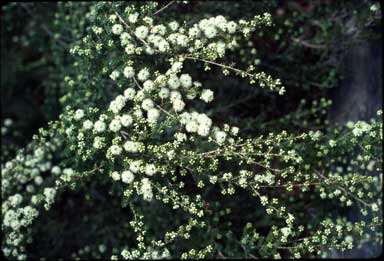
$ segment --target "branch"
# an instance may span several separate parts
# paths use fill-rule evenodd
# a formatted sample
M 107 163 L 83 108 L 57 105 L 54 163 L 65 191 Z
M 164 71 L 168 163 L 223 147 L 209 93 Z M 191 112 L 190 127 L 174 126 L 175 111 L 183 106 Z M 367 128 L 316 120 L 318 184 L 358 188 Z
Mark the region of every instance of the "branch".
M 174 3 L 176 2 L 174 1 L 169 2 L 166 6 L 165 4 L 165 6 L 158 10 L 154 13 L 153 12 L 153 16 L 154 16 L 158 14 L 170 6 Z

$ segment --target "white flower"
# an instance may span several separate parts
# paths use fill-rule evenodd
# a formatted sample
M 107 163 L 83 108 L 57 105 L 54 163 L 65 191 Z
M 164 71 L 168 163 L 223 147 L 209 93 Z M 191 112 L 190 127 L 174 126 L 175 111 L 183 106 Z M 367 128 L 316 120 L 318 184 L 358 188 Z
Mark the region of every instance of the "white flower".
M 103 147 L 104 145 L 102 141 L 102 138 L 98 136 L 96 136 L 94 140 L 93 145 L 94 148 L 99 149 Z
M 150 201 L 153 197 L 152 187 L 150 182 L 148 178 L 143 178 L 142 181 L 141 189 L 140 189 L 143 196 L 144 200 Z
M 153 81 L 150 80 L 146 80 L 143 84 L 144 91 L 145 90 L 148 92 L 153 90 L 154 89 L 154 85 Z
M 142 101 L 145 97 L 145 95 L 144 90 L 139 90 L 136 95 L 135 98 L 137 101 Z
M 220 56 L 224 56 L 225 54 L 225 48 L 226 46 L 224 42 L 221 41 L 217 43 L 216 48 L 217 51 Z
M 124 96 L 120 95 L 116 97 L 116 99 L 111 102 L 109 108 L 112 112 L 116 114 L 120 112 L 120 110 L 124 107 L 126 102 L 126 98 Z
M 48 203 L 53 203 L 54 198 L 56 194 L 56 189 L 54 188 L 44 188 L 44 189 L 43 193 L 45 197 L 45 201 Z
M 236 136 L 238 134 L 239 130 L 239 128 L 234 126 L 234 127 L 231 128 L 231 131 L 232 135 Z
M 198 25 L 198 27 L 202 30 L 207 26 L 210 24 L 208 20 L 209 19 L 204 19 L 200 20 L 200 21 Z
M 112 24 L 113 23 L 116 21 L 117 17 L 115 14 L 113 14 L 109 16 L 109 20 Z
M 210 131 L 210 127 L 207 125 L 199 125 L 198 128 L 197 133 L 201 136 L 208 136 Z
M 167 83 L 168 83 L 169 87 L 172 89 L 176 89 L 180 86 L 180 82 L 178 77 L 176 75 L 172 75 L 169 79 Z
M 77 109 L 79 110 L 76 110 L 74 117 L 75 120 L 79 120 L 85 116 L 83 115 L 85 115 L 83 110 L 81 109 Z
M 123 73 L 126 78 L 132 78 L 134 75 L 134 68 L 130 66 L 126 66 L 124 69 Z
M 215 135 L 215 140 L 216 138 L 217 143 L 221 144 L 224 143 L 225 140 L 227 135 L 225 132 L 221 131 L 217 131 Z
M 153 18 L 152 18 L 148 16 L 147 16 L 143 18 L 143 21 L 147 24 L 151 26 L 153 25 Z
M 187 138 L 187 137 L 185 133 L 177 132 L 179 133 L 175 133 L 174 136 L 175 137 L 177 141 L 182 142 L 188 139 Z
M 170 93 L 168 88 L 161 88 L 158 94 L 160 98 L 164 99 L 168 97 L 169 97 L 169 93 Z
M 59 166 L 54 166 L 51 171 L 53 173 L 51 174 L 58 175 L 61 173 L 61 170 Z
M 151 176 L 155 174 L 156 172 L 156 168 L 154 164 L 147 164 L 145 168 L 145 174 L 149 176 Z
M 23 198 L 20 194 L 16 194 L 14 195 L 10 197 L 9 196 L 9 200 L 12 206 L 15 207 L 17 206 L 22 202 Z
M 126 47 L 125 48 L 125 52 L 129 55 L 134 54 L 135 52 L 135 45 L 131 43 L 127 43 Z
M 139 38 L 141 39 L 145 39 L 147 36 L 149 31 L 147 27 L 142 25 L 142 26 L 137 27 L 135 31 L 135 35 Z
M 165 52 L 169 50 L 170 48 L 169 44 L 166 40 L 162 40 L 158 42 L 157 47 L 160 52 Z
M 130 14 L 128 17 L 129 24 L 130 23 L 132 23 L 133 24 L 137 22 L 139 14 L 137 13 L 132 13 L 134 14 Z
M 121 121 L 122 126 L 126 127 L 130 126 L 133 122 L 133 119 L 131 115 L 127 114 L 123 115 L 120 119 L 120 123 Z
M 227 23 L 227 29 L 228 33 L 232 34 L 236 32 L 237 25 L 236 22 L 232 21 L 231 21 Z
M 179 72 L 183 67 L 183 62 L 179 61 L 175 62 L 174 62 L 171 67 L 171 71 L 175 73 Z
M 247 185 L 247 179 L 244 177 L 242 177 L 238 180 L 240 187 L 245 188 Z
M 207 38 L 212 38 L 216 36 L 217 32 L 216 28 L 213 26 L 208 26 L 203 29 L 204 33 Z
M 137 161 L 132 161 L 129 166 L 130 171 L 132 171 L 134 173 L 138 173 L 140 169 L 141 163 L 139 160 L 135 160 Z
M 120 155 L 122 152 L 122 148 L 120 146 L 116 145 L 112 145 L 109 149 L 112 155 Z
M 186 131 L 190 133 L 197 132 L 198 128 L 198 123 L 197 125 L 196 121 L 189 121 L 188 123 L 187 121 L 186 127 Z
M 192 79 L 190 75 L 188 74 L 183 74 L 180 76 L 180 80 L 181 84 L 184 88 L 188 88 L 192 86 Z
M 170 99 L 173 103 L 173 101 L 178 99 L 181 100 L 182 98 L 181 93 L 177 91 L 172 91 L 170 94 Z
M 179 112 L 183 110 L 185 106 L 185 104 L 183 100 L 179 99 L 175 99 L 172 104 L 173 104 L 173 109 L 177 112 Z
M 173 31 L 176 31 L 179 27 L 179 25 L 177 21 L 173 21 L 168 24 L 169 28 Z
M 161 37 L 157 35 L 153 34 L 150 34 L 147 38 L 147 42 L 151 43 L 155 45 L 156 45 L 158 41 Z
M 148 79 L 149 75 L 149 71 L 146 67 L 142 69 L 141 69 L 137 75 L 138 79 L 143 82 Z
M 202 113 L 203 114 L 199 114 L 196 118 L 197 121 L 199 125 L 203 125 L 206 126 L 211 127 L 212 123 L 212 121 L 207 115 Z
M 125 32 L 123 32 L 120 36 L 121 45 L 124 46 L 125 46 L 130 43 L 131 37 L 131 35 L 129 33 Z
M 116 132 L 120 130 L 121 128 L 121 124 L 119 119 L 113 119 L 110 124 L 109 127 L 109 128 L 112 132 Z
M 94 126 L 93 125 L 92 121 L 88 120 L 87 120 L 83 122 L 83 128 L 86 129 L 90 129 Z
M 133 100 L 135 96 L 136 92 L 135 89 L 131 88 L 127 88 L 124 92 L 124 96 L 129 100 Z
M 114 24 L 112 27 L 112 32 L 113 34 L 120 35 L 123 31 L 123 26 L 120 24 Z
M 189 37 L 193 37 L 192 38 L 199 36 L 200 32 L 199 28 L 197 26 L 193 26 L 193 27 L 189 29 L 188 33 Z
M 194 48 L 197 49 L 201 48 L 203 45 L 202 41 L 200 39 L 196 39 L 194 43 Z
M 180 114 L 180 123 L 183 124 L 187 124 L 190 120 L 191 122 L 192 118 L 190 114 L 191 113 L 185 112 L 184 112 Z
M 149 109 L 147 113 L 147 121 L 150 123 L 156 123 L 156 122 L 160 115 L 159 110 L 158 110 L 154 108 L 150 109 Z
M 130 141 L 126 141 L 124 145 L 124 149 L 128 152 L 134 153 L 138 152 L 140 147 L 142 144 L 140 142 Z
M 201 94 L 200 99 L 207 103 L 211 102 L 213 100 L 214 96 L 214 92 L 209 89 L 203 89 Z
M 377 212 L 379 209 L 378 205 L 375 203 L 374 203 L 371 205 L 372 211 Z
M 127 183 L 128 184 L 133 182 L 134 178 L 134 177 L 133 173 L 127 170 L 125 171 L 123 171 L 121 175 L 121 179 L 123 183 Z
M 196 90 L 194 89 L 190 89 L 186 94 L 186 98 L 190 100 L 194 100 L 196 98 L 197 94 Z
M 143 113 L 141 109 L 140 108 L 136 108 L 133 112 L 133 115 L 137 118 L 142 118 L 143 117 Z
M 160 87 L 164 87 L 166 86 L 167 78 L 165 75 L 161 75 L 157 76 L 155 80 L 155 84 L 159 86 Z
M 219 15 L 214 18 L 214 24 L 223 31 L 226 31 L 227 22 L 225 17 L 221 15 Z
M 115 81 L 116 81 L 116 79 L 120 76 L 120 72 L 116 70 L 115 70 L 110 74 L 110 78 Z
M 371 126 L 367 123 L 363 121 L 359 121 L 355 123 L 354 128 L 352 131 L 353 135 L 357 137 L 361 136 L 364 132 L 369 132 L 371 128 Z
M 344 240 L 348 243 L 351 244 L 352 244 L 354 239 L 353 238 L 351 235 L 347 235 Z
M 147 46 L 145 50 L 145 51 L 148 55 L 152 55 L 154 53 L 154 49 L 148 46 Z
M 284 237 L 288 237 L 291 233 L 291 228 L 287 227 L 283 227 L 285 228 L 281 228 L 281 231 Z
M 116 181 L 120 180 L 121 177 L 120 174 L 116 171 L 112 172 L 111 175 L 112 179 Z
M 158 24 L 160 25 L 157 25 L 153 27 L 152 26 L 151 32 L 152 34 L 156 34 L 163 35 L 165 34 L 167 30 L 165 26 L 162 24 Z
M 143 100 L 142 104 L 142 108 L 146 111 L 147 111 L 152 108 L 154 107 L 154 103 L 153 102 L 150 98 L 147 98 Z
M 177 45 L 179 45 L 183 47 L 186 47 L 188 43 L 188 37 L 182 34 L 178 34 L 177 39 L 176 37 L 176 41 Z

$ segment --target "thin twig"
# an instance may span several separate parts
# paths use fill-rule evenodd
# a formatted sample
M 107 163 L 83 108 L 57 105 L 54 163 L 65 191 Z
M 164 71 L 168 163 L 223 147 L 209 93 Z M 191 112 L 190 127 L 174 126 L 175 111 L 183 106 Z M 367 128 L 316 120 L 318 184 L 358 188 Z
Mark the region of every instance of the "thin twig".
M 292 40 L 306 47 L 314 49 L 325 49 L 326 47 L 326 45 L 321 45 L 309 43 L 304 40 L 303 40 L 296 38 L 292 38 Z
M 161 12 L 165 9 L 167 8 L 174 3 L 176 2 L 174 1 L 169 2 L 166 6 L 165 4 L 165 6 L 158 10 L 154 13 L 153 12 L 153 16 L 154 16 Z

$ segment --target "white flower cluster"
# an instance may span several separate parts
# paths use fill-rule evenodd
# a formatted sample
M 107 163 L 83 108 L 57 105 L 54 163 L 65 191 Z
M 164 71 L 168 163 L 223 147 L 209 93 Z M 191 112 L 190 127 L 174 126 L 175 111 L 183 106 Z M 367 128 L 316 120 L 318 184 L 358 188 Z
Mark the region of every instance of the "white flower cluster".
M 188 29 L 181 27 L 177 21 L 170 21 L 166 27 L 164 24 L 152 25 L 153 21 L 150 17 L 144 17 L 143 20 L 149 27 L 145 25 L 140 25 L 135 28 L 134 35 L 144 43 L 146 53 L 151 55 L 155 52 L 167 52 L 171 50 L 171 48 L 184 48 L 188 47 L 192 50 L 202 48 L 203 46 L 204 37 L 209 40 L 214 38 L 222 33 L 221 36 L 225 34 L 233 34 L 238 30 L 239 26 L 237 22 L 233 21 L 227 21 L 225 17 L 221 15 L 207 19 L 203 19 L 189 28 Z M 126 54 L 140 54 L 142 47 L 136 47 L 128 33 L 123 32 L 123 27 L 119 24 L 114 24 L 112 27 L 112 33 L 120 36 L 121 45 L 125 47 Z M 216 46 L 210 46 L 210 48 L 215 48 L 220 54 L 220 56 L 224 56 L 225 52 L 225 48 L 235 44 L 226 45 L 222 40 L 217 43 L 211 43 Z M 138 15 L 129 14 L 128 21 L 132 18 L 130 23 L 135 24 L 138 20 Z M 253 29 L 246 27 L 242 29 L 244 33 L 248 33 Z
M 361 136 L 362 134 L 370 131 L 371 130 L 371 126 L 367 123 L 363 121 L 359 121 L 355 123 L 352 131 L 353 135 L 357 137 Z
M 46 141 L 43 147 L 38 147 L 33 151 L 26 154 L 20 153 L 11 161 L 5 163 L 1 170 L 2 174 L 2 184 L 1 184 L 3 199 L 2 203 L 3 223 L 3 230 L 6 226 L 13 232 L 5 234 L 4 241 L 9 247 L 3 247 L 3 252 L 9 252 L 12 247 L 13 249 L 12 255 L 21 258 L 25 255 L 21 254 L 23 245 L 22 241 L 25 236 L 26 231 L 20 228 L 25 228 L 32 224 L 33 220 L 40 214 L 36 207 L 42 200 L 46 203 L 44 208 L 48 209 L 53 202 L 53 196 L 44 194 L 42 199 L 36 195 L 32 195 L 29 199 L 28 194 L 36 192 L 36 186 L 42 186 L 44 181 L 41 172 L 46 172 L 51 169 L 52 174 L 58 173 L 60 169 L 56 166 L 52 168 L 51 160 L 52 158 L 52 152 L 60 146 L 61 142 L 55 138 L 50 141 Z M 12 193 L 16 181 L 19 184 L 26 184 L 25 189 L 27 194 L 21 192 Z M 10 174 L 16 166 L 21 166 L 20 170 L 16 176 Z M 36 206 L 21 206 L 25 204 L 31 204 Z M 77 113 L 83 116 L 83 113 Z M 5 195 L 11 195 L 6 198 Z M 13 248 L 17 247 L 18 249 Z
M 145 168 L 145 174 L 149 176 L 153 176 L 156 172 L 156 166 L 153 164 L 147 164 Z
M 196 133 L 201 136 L 208 136 L 210 132 L 210 129 L 212 125 L 212 121 L 206 114 L 202 113 L 193 112 L 191 113 L 185 112 L 180 115 L 180 123 L 184 125 L 187 132 L 192 133 Z
M 126 170 L 121 173 L 122 174 L 118 173 L 120 172 L 114 171 L 110 174 L 112 178 L 114 181 L 118 181 L 120 180 L 124 183 L 129 184 L 133 182 L 134 180 L 134 176 L 132 172 L 128 170 Z
M 74 119 L 77 120 L 79 120 L 83 118 L 84 116 L 85 115 L 83 110 L 81 109 L 79 109 L 75 111 Z
M 214 92 L 212 90 L 208 89 L 203 89 L 201 93 L 200 99 L 207 103 L 211 102 L 213 100 L 214 96 Z
M 43 193 L 45 197 L 45 201 L 46 203 L 44 205 L 45 209 L 47 209 L 48 210 L 52 204 L 53 204 L 56 193 L 56 189 L 54 188 L 44 188 L 44 192 Z
M 140 151 L 143 150 L 144 146 L 143 143 L 134 141 L 126 141 L 124 144 L 124 149 L 128 152 L 135 153 Z
M 151 201 L 153 197 L 152 185 L 151 184 L 150 180 L 147 178 L 143 178 L 141 181 L 140 193 L 143 195 L 143 199 L 149 201 Z
M 111 72 L 110 77 L 112 80 L 116 81 L 118 77 L 119 79 L 120 75 L 120 72 L 116 70 L 115 70 Z
M 117 145 L 114 145 L 110 146 L 109 150 L 111 154 L 116 156 L 121 154 L 123 150 L 121 147 L 122 146 Z
M 222 131 L 217 131 L 215 134 L 215 139 L 217 143 L 222 144 L 225 142 L 227 136 L 226 132 Z
M 109 110 L 116 114 L 120 112 L 124 107 L 126 104 L 127 99 L 126 97 L 122 95 L 118 95 L 113 101 L 112 100 L 109 106 Z
M 105 131 L 106 129 L 106 125 L 104 121 L 103 120 L 99 120 L 95 122 L 94 125 L 94 129 L 96 133 L 101 133 Z
M 120 35 L 123 31 L 124 30 L 122 25 L 120 24 L 114 24 L 112 27 L 112 33 L 116 35 Z
M 136 161 L 132 161 L 129 166 L 130 171 L 132 171 L 134 173 L 138 173 L 140 170 L 141 165 L 141 161 L 139 160 L 134 160 Z
M 7 210 L 4 215 L 3 222 L 3 226 L 12 228 L 14 231 L 18 231 L 21 227 L 26 227 L 31 224 L 34 219 L 39 215 L 39 212 L 34 208 L 30 206 L 24 206 L 26 207 L 21 207 L 16 210 L 12 209 Z M 14 238 L 12 244 L 17 245 L 18 245 L 21 238 L 16 236 L 16 233 L 14 236 L 18 238 Z
M 148 27 L 147 27 L 143 25 L 138 27 L 135 30 L 135 34 L 138 38 L 143 39 L 145 39 L 147 36 L 149 32 L 149 31 Z
M 75 173 L 73 169 L 71 168 L 65 168 L 64 170 L 63 168 L 62 174 L 60 178 L 62 180 L 65 182 L 67 182 L 71 181 L 73 176 L 74 176 Z
M 152 108 L 147 111 L 147 121 L 150 123 L 156 123 L 160 115 L 160 113 L 158 109 Z

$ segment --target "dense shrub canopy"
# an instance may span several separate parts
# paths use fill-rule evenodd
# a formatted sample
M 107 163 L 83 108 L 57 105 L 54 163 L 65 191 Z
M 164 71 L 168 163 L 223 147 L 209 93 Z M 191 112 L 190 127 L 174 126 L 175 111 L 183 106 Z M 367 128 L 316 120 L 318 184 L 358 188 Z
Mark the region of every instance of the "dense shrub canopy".
M 379 37 L 381 11 L 378 3 L 360 1 L 340 4 L 327 1 L 305 5 L 295 1 L 240 1 L 227 3 L 195 1 L 147 2 L 131 2 L 10 3 L 2 7 L 2 130 L 1 168 L 2 172 L 2 253 L 11 259 L 50 258 L 156 259 L 161 258 L 284 258 L 322 257 L 369 247 L 371 256 L 377 255 L 382 242 L 382 108 L 377 108 L 377 113 L 359 121 L 335 122 L 329 120 L 328 110 L 336 101 L 330 99 L 329 90 L 337 89 L 343 76 L 340 69 L 345 50 L 360 42 Z M 353 21 L 352 31 L 346 26 L 348 17 Z

